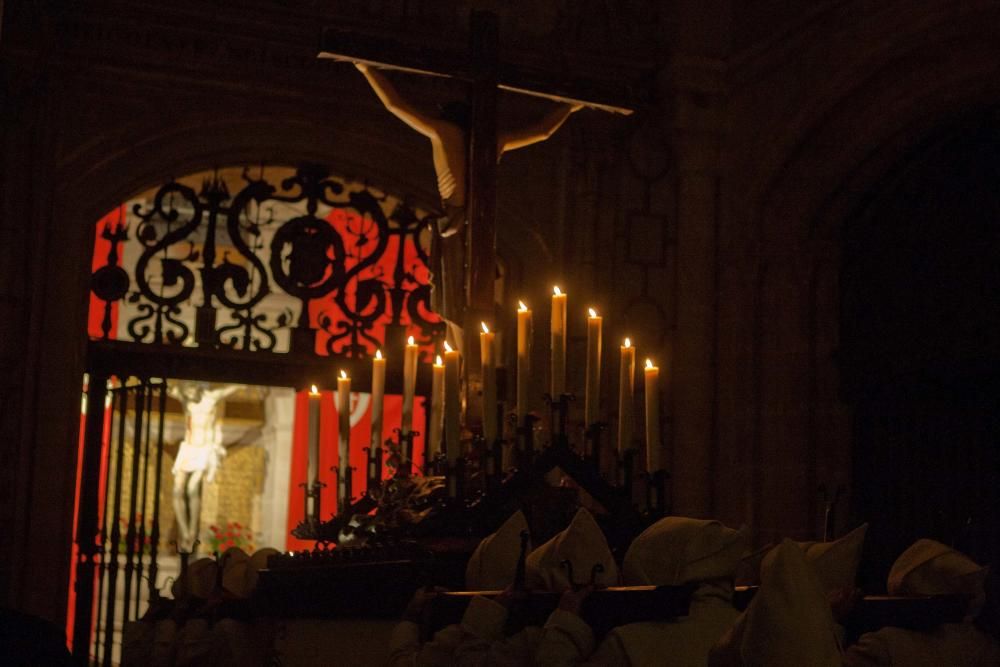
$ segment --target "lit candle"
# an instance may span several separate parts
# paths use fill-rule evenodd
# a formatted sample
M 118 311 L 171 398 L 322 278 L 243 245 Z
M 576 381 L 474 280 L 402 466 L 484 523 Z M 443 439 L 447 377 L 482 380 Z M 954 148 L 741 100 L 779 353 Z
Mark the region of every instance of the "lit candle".
M 320 416 L 321 394 L 314 383 L 309 393 L 308 432 L 308 478 L 309 490 L 318 480 L 318 475 L 320 448 Z
M 602 332 L 602 318 L 590 307 L 588 320 L 586 381 L 585 404 L 585 425 L 589 426 L 599 422 L 601 358 Z
M 659 368 L 653 365 L 652 360 L 647 359 L 645 370 L 646 445 L 647 449 L 647 472 L 651 473 L 662 469 L 661 452 L 660 421 L 659 390 Z
M 626 337 L 620 349 L 621 355 L 620 367 L 618 411 L 619 415 L 618 430 L 618 452 L 623 455 L 626 449 L 630 448 L 633 435 L 633 416 L 635 353 L 635 349 L 631 344 L 630 338 Z
M 403 401 L 401 425 L 401 434 L 408 434 L 412 429 L 413 413 L 418 357 L 418 349 L 413 336 L 409 336 L 405 349 L 403 375 Z
M 483 385 L 483 437 L 490 448 L 497 437 L 497 407 L 496 374 L 494 348 L 495 333 L 490 332 L 485 322 L 481 322 L 480 342 Z
M 550 394 L 553 399 L 558 399 L 566 390 L 566 345 L 567 331 L 566 327 L 567 295 L 561 292 L 559 287 L 555 286 L 553 290 L 551 317 L 551 377 Z
M 381 447 L 382 441 L 386 362 L 379 349 L 373 360 L 372 387 L 372 412 L 370 446 L 372 452 Z
M 337 380 L 337 406 L 339 426 L 338 467 L 338 513 L 346 510 L 350 500 L 347 496 L 347 476 L 349 472 L 350 420 L 350 403 L 351 381 L 345 370 L 340 370 L 340 376 Z
M 444 357 L 445 367 L 445 452 L 449 465 L 454 465 L 460 455 L 460 355 L 458 351 L 451 348 L 449 344 L 445 341 L 445 353 Z
M 430 433 L 426 445 L 426 460 L 431 462 L 440 449 L 444 398 L 445 367 L 442 358 L 439 354 L 432 368 L 432 389 L 431 404 Z
M 532 313 L 523 302 L 519 300 L 519 307 L 517 313 L 517 366 L 516 389 L 516 407 L 517 425 L 521 427 L 528 410 L 528 391 L 530 376 L 530 366 L 532 323 Z

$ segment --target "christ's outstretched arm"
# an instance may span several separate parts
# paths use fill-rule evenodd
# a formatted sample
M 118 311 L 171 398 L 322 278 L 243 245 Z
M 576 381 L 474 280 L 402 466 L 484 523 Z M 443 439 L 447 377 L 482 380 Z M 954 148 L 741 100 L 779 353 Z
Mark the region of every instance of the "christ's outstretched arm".
M 562 104 L 548 113 L 532 125 L 506 132 L 498 138 L 498 154 L 544 141 L 557 131 L 571 114 L 581 109 L 583 105 L 574 105 Z
M 433 140 L 437 140 L 440 134 L 439 121 L 420 112 L 402 98 L 386 77 L 376 69 L 370 67 L 363 63 L 355 63 L 355 67 L 365 76 L 372 88 L 383 104 L 391 113 L 421 134 Z

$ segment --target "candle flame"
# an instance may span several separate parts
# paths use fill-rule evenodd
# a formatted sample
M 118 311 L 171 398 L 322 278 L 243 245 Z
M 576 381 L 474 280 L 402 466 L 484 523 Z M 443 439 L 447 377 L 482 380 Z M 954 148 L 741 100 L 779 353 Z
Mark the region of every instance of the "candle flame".
M 588 308 L 590 318 L 595 318 L 598 316 L 596 311 L 592 308 Z
M 481 322 L 481 326 L 484 333 L 488 334 L 489 333 L 489 329 L 485 322 Z
M 441 356 L 437 354 L 435 365 L 437 366 L 441 366 L 443 365 L 443 361 Z
M 648 369 L 655 368 L 651 359 L 647 358 L 646 361 L 646 368 Z
M 318 389 L 317 385 L 313 384 L 312 383 L 310 393 L 315 395 L 320 393 Z
M 408 337 L 408 342 L 407 344 L 411 346 L 414 345 L 415 345 L 415 341 L 414 336 L 413 337 L 412 335 Z
M 454 350 L 453 349 L 447 341 L 444 342 L 444 347 L 446 352 L 451 352 Z
M 525 303 L 521 300 L 518 301 L 519 306 L 518 310 L 524 312 L 528 310 L 528 308 Z
M 562 292 L 558 286 L 554 286 L 553 289 L 553 294 L 556 296 L 562 295 Z
M 378 359 L 382 359 L 383 357 L 380 349 L 378 350 L 377 350 L 375 358 Z
M 341 370 L 340 373 L 340 377 L 343 379 L 347 379 L 347 374 L 345 370 Z
M 631 342 L 629 337 L 624 338 L 624 347 L 626 348 L 630 348 L 631 346 Z

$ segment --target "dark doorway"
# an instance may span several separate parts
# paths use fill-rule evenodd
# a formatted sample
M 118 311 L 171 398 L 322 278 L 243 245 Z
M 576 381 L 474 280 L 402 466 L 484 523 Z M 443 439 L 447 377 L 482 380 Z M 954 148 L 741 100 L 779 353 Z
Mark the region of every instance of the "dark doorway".
M 872 523 L 862 580 L 871 590 L 884 586 L 885 576 L 895 557 L 917 538 L 930 537 L 956 546 L 983 563 L 994 562 L 998 549 L 997 511 L 1000 444 L 1000 112 L 994 110 L 961 119 L 917 145 L 891 174 L 878 185 L 845 227 L 841 323 L 843 392 L 854 411 L 854 514 Z

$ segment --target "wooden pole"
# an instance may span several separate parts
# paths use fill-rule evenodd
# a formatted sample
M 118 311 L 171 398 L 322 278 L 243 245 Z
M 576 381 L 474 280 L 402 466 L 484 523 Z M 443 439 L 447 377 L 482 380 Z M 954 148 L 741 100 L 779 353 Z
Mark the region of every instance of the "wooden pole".
M 471 14 L 471 36 L 470 53 L 474 76 L 471 94 L 471 120 L 467 182 L 468 226 L 466 232 L 466 312 L 464 324 L 466 361 L 467 425 L 475 431 L 480 430 L 483 422 L 482 377 L 479 348 L 474 343 L 482 321 L 495 325 L 494 301 L 496 230 L 497 121 L 498 23 L 495 14 L 476 11 Z

